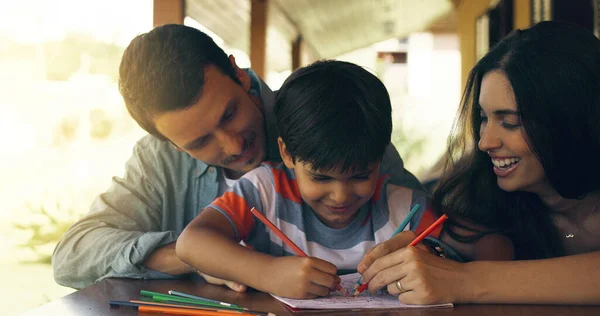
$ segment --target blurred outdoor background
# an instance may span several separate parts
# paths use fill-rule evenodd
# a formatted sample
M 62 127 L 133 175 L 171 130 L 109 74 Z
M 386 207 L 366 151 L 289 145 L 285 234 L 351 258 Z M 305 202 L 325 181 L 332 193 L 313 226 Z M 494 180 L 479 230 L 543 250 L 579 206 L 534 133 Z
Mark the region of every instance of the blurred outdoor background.
M 92 200 L 108 188 L 112 177 L 122 175 L 125 161 L 130 157 L 134 143 L 145 134 L 129 116 L 117 89 L 118 68 L 123 50 L 133 37 L 161 23 L 182 23 L 206 31 L 228 53 L 234 55 L 239 66 L 256 68 L 272 89 L 276 90 L 294 68 L 321 58 L 339 59 L 357 63 L 377 74 L 387 87 L 393 104 L 394 126 L 393 141 L 409 169 L 424 183 L 436 176 L 436 163 L 442 156 L 468 70 L 488 48 L 514 28 L 526 27 L 535 21 L 557 18 L 557 0 L 267 0 L 106 0 L 102 1 L 44 0 L 14 1 L 0 0 L 0 195 L 0 279 L 5 283 L 0 289 L 0 301 L 4 315 L 18 314 L 65 295 L 74 290 L 58 286 L 53 279 L 50 258 L 53 249 L 63 232 L 78 218 L 87 212 Z M 258 35 L 266 44 L 257 48 L 250 37 Z M 264 59 L 250 58 L 250 51 L 258 49 Z M 252 22 L 257 16 L 267 23 L 261 27 Z M 594 3 L 597 17 L 597 1 L 580 0 L 568 2 Z

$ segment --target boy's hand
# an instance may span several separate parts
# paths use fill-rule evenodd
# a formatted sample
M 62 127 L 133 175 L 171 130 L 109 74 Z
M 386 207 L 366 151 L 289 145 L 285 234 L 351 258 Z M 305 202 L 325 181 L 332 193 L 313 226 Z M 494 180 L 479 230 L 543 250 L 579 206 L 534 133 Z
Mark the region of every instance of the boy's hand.
M 409 245 L 417 236 L 416 232 L 408 230 L 410 231 L 404 231 L 399 233 L 395 236 L 386 241 L 379 244 L 369 250 L 363 259 L 359 264 L 356 271 L 362 274 L 378 259 L 401 249 Z M 426 246 L 420 244 L 416 247 L 429 251 Z
M 206 274 L 199 271 L 196 272 L 205 279 L 208 283 L 216 285 L 225 285 L 231 289 L 237 292 L 244 292 L 247 290 L 247 286 L 231 281 L 229 281 L 211 276 Z
M 341 280 L 337 274 L 337 267 L 329 262 L 313 257 L 305 257 L 288 256 L 274 258 L 267 270 L 270 274 L 265 276 L 265 282 L 269 283 L 268 288 L 270 292 L 276 295 L 290 298 L 301 299 L 311 299 L 320 296 L 327 296 L 331 290 L 335 290 Z

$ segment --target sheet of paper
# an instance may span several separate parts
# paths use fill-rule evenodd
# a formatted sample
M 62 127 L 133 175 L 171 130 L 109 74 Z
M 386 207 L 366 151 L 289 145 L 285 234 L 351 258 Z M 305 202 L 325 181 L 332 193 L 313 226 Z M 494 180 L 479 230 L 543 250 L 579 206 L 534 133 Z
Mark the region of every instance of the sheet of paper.
M 386 294 L 370 295 L 368 291 L 365 291 L 356 297 L 352 296 L 343 297 L 341 293 L 337 292 L 333 292 L 330 296 L 314 299 L 302 300 L 285 298 L 273 295 L 276 299 L 295 309 L 391 309 L 406 308 L 449 308 L 453 306 L 451 303 L 446 304 L 428 305 L 409 305 L 403 304 L 398 301 L 397 296 Z M 341 285 L 350 293 L 354 292 L 353 286 L 360 275 L 357 273 L 341 276 Z

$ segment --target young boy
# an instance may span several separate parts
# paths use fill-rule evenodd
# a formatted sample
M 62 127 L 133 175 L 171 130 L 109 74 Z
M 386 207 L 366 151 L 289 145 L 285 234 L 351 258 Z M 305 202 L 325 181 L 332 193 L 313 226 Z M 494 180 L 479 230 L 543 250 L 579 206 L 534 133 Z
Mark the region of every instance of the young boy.
M 240 179 L 231 189 L 201 212 L 186 228 L 177 241 L 176 251 L 181 260 L 209 275 L 241 283 L 262 291 L 293 298 L 310 298 L 327 295 L 339 282 L 338 273 L 353 272 L 369 249 L 389 238 L 414 204 L 421 204 L 421 211 L 411 220 L 410 229 L 415 230 L 428 203 L 424 193 L 386 183 L 386 176 L 379 176 L 379 166 L 391 138 L 392 126 L 391 105 L 387 91 L 379 79 L 359 66 L 342 61 L 321 61 L 296 71 L 287 79 L 278 93 L 275 108 L 280 136 L 278 142 L 283 164 L 263 164 Z M 307 253 L 310 257 L 298 257 L 281 240 L 250 213 L 251 207 L 255 207 L 277 226 L 295 243 Z

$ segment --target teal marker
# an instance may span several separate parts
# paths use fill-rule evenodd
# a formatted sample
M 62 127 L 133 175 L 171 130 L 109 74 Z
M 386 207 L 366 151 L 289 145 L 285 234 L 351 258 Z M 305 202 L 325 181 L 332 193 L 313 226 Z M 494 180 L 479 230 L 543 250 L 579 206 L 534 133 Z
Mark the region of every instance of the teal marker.
M 408 215 L 406 217 L 396 230 L 394 232 L 390 238 L 394 237 L 396 235 L 400 232 L 403 231 L 411 220 L 413 216 L 417 213 L 420 207 L 420 204 L 415 204 L 412 208 Z

